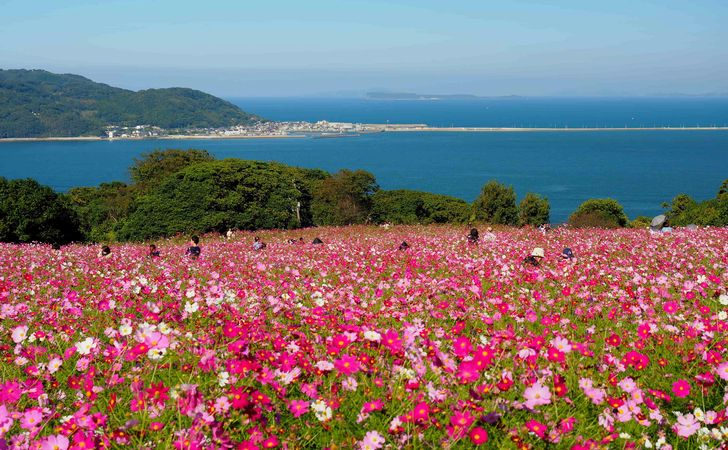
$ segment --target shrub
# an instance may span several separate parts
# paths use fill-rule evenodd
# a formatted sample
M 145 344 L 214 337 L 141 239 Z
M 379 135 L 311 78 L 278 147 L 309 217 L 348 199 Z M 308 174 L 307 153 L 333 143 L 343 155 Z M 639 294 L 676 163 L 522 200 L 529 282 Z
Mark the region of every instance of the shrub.
M 75 213 L 71 209 L 67 201 L 49 187 L 41 185 L 36 180 L 28 179 L 8 180 L 0 176 L 0 242 L 33 242 L 33 241 L 62 244 L 81 238 Z
M 379 191 L 373 196 L 372 221 L 376 223 L 411 224 L 452 223 L 466 223 L 470 214 L 470 206 L 463 200 L 453 197 L 412 190 L 393 190 L 391 191 Z
M 380 189 L 373 174 L 363 170 L 341 170 L 332 176 L 316 182 L 313 193 L 312 210 L 315 225 L 343 225 L 364 223 L 369 220 L 372 206 L 372 196 Z
M 128 169 L 132 180 L 141 190 L 149 190 L 157 186 L 167 177 L 190 165 L 200 162 L 213 161 L 214 157 L 205 150 L 189 149 L 190 150 L 170 149 L 165 150 L 155 150 L 149 153 L 142 154 L 142 159 L 135 159 L 133 165 Z
M 697 202 L 686 194 L 679 194 L 668 204 L 663 204 L 663 207 L 667 208 L 666 215 L 671 225 L 684 226 L 691 224 L 707 226 L 728 226 L 728 192 L 726 192 L 728 184 L 728 179 L 721 186 L 716 197 L 702 202 Z
M 82 187 L 71 189 L 66 196 L 79 219 L 79 228 L 85 240 L 96 242 L 116 240 L 116 233 L 130 213 L 133 204 L 138 193 L 135 186 L 119 182 L 103 183 L 97 187 Z
M 628 219 L 623 209 L 622 205 L 615 200 L 610 198 L 602 199 L 589 199 L 582 203 L 572 215 L 569 219 L 569 224 L 576 227 L 590 227 L 609 228 L 624 227 L 628 224 Z
M 548 199 L 537 194 L 531 193 L 527 193 L 519 205 L 519 225 L 531 225 L 538 226 L 549 222 L 550 214 L 550 205 Z
M 728 194 L 728 179 L 727 179 L 723 181 L 720 187 L 718 192 L 717 197 L 719 197 L 724 194 Z
M 651 224 L 651 218 L 646 216 L 639 216 L 633 220 L 629 223 L 629 227 L 638 229 L 642 228 L 646 228 L 650 226 Z
M 141 196 L 137 201 L 134 209 L 119 233 L 119 238 L 127 240 L 142 240 L 159 236 L 167 236 L 180 232 L 191 232 L 222 231 L 232 228 L 252 230 L 256 229 L 287 228 L 311 225 L 303 220 L 310 215 L 310 196 L 301 170 L 283 164 L 228 159 L 220 161 L 203 162 L 189 166 L 169 177 L 156 189 L 149 194 Z
M 516 196 L 512 186 L 506 186 L 494 180 L 492 180 L 483 186 L 480 194 L 473 203 L 473 213 L 476 220 L 493 224 L 516 225 L 518 222 L 518 210 L 516 204 Z

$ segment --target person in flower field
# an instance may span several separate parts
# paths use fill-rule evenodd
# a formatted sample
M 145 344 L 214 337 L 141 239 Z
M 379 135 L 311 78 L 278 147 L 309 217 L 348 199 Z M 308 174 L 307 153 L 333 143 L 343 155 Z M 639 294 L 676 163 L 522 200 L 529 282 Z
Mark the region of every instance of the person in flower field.
M 544 258 L 544 252 L 543 248 L 537 247 L 533 249 L 532 253 L 523 260 L 523 265 L 530 265 L 535 267 L 539 267 L 542 259 Z
M 201 253 L 201 249 L 199 245 L 199 237 L 196 235 L 191 236 L 190 245 L 187 249 L 186 253 L 190 258 L 195 259 L 199 258 Z

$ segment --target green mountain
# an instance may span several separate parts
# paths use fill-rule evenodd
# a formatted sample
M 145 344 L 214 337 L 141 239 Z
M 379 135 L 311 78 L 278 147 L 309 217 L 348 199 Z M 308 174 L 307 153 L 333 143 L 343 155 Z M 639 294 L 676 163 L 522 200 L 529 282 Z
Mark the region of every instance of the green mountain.
M 245 112 L 229 102 L 200 91 L 184 88 L 150 89 L 135 92 L 94 82 L 79 75 L 51 73 L 43 70 L 0 70 L 0 138 L 103 135 L 106 125 L 126 126 L 151 125 L 167 129 L 223 127 L 260 121 L 259 117 Z

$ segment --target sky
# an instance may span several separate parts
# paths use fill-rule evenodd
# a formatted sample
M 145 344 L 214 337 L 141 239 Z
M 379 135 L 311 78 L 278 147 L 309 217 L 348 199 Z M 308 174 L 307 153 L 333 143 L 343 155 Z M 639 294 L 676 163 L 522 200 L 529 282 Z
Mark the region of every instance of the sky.
M 411 92 L 433 94 L 519 95 L 534 96 L 622 96 L 674 93 L 696 94 L 728 91 L 728 0 L 419 0 L 383 1 L 317 0 L 209 0 L 205 2 L 181 0 L 135 1 L 95 0 L 0 0 L 0 68 L 33 68 L 84 75 L 96 81 L 130 89 L 179 86 L 195 88 L 223 97 L 270 96 L 354 96 L 369 91 Z

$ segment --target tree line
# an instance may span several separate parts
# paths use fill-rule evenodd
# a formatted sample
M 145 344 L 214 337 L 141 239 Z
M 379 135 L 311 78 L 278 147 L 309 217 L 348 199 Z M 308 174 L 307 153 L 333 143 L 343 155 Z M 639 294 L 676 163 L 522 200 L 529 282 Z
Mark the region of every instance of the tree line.
M 529 192 L 518 202 L 513 188 L 492 180 L 486 183 L 473 203 L 449 196 L 411 190 L 381 190 L 373 174 L 362 170 L 341 170 L 333 174 L 319 169 L 306 169 L 277 163 L 233 159 L 217 160 L 205 150 L 170 150 L 153 151 L 136 160 L 129 170 L 131 182 L 103 183 L 96 187 L 79 187 L 61 195 L 31 179 L 15 180 L 0 179 L 0 242 L 47 242 L 63 244 L 68 242 L 141 241 L 182 233 L 224 231 L 230 229 L 289 229 L 303 227 L 370 223 L 377 224 L 487 223 L 514 226 L 537 226 L 549 223 L 550 207 L 548 198 Z M 697 224 L 723 226 L 728 225 L 728 180 L 725 181 L 714 199 L 698 203 L 681 193 L 667 206 L 668 219 L 675 225 Z M 570 216 L 569 223 L 576 227 L 617 227 L 649 225 L 649 218 L 640 217 L 630 223 L 619 202 L 612 199 L 588 199 Z

